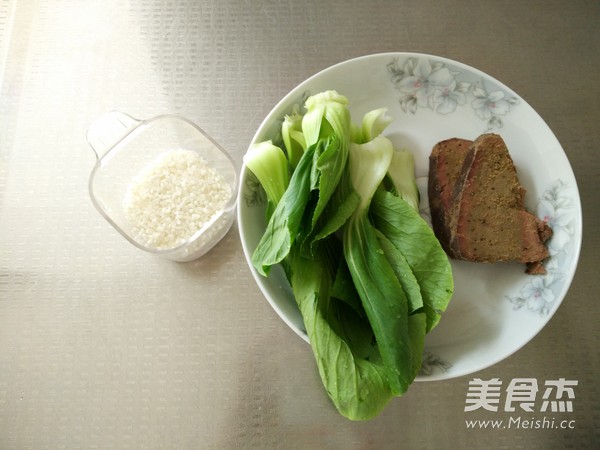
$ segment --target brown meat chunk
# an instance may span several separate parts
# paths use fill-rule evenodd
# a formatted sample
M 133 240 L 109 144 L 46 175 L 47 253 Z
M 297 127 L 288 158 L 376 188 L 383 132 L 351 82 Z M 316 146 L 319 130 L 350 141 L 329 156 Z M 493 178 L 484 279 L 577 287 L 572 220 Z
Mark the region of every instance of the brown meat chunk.
M 527 273 L 545 273 L 541 262 L 548 257 L 548 250 L 544 244 L 552 233 L 548 225 L 527 211 L 524 205 L 525 191 L 519 183 L 514 163 L 502 138 L 495 134 L 483 134 L 469 145 L 466 152 L 464 148 L 468 141 L 458 139 L 441 142 L 434 147 L 430 160 L 429 196 L 434 230 L 442 245 L 451 257 L 470 261 L 492 263 L 502 261 L 518 261 L 528 265 Z
M 473 141 L 457 138 L 452 138 L 438 143 L 434 147 L 430 156 L 430 175 L 428 181 L 428 190 L 436 195 L 429 195 L 429 199 L 432 222 L 441 244 L 447 253 L 452 256 L 453 252 L 449 245 L 450 241 L 450 230 L 448 226 L 450 219 L 451 203 L 464 160 Z

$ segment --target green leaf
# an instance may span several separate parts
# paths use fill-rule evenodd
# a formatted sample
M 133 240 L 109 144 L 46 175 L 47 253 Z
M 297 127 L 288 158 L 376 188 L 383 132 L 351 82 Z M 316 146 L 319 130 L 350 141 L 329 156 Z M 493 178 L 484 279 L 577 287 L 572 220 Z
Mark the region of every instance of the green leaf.
M 355 211 L 360 203 L 360 196 L 350 187 L 347 174 L 346 172 L 330 200 L 327 204 L 321 218 L 321 225 L 314 228 L 312 234 L 306 239 L 304 251 L 306 255 L 313 254 L 316 246 L 323 240 L 329 237 L 334 237 L 334 234 L 340 230 Z
M 353 281 L 347 265 L 343 256 L 340 259 L 333 286 L 331 296 L 343 302 L 347 305 L 361 318 L 365 318 L 366 314 L 362 305 L 360 298 Z
M 380 364 L 357 356 L 358 350 L 353 348 L 340 334 L 344 335 L 344 329 L 339 326 L 340 318 L 334 308 L 330 294 L 334 269 L 328 262 L 330 257 L 321 255 L 317 258 L 311 259 L 303 257 L 299 252 L 294 251 L 290 254 L 291 282 L 295 298 L 301 312 L 322 382 L 331 400 L 342 415 L 351 420 L 368 420 L 378 415 L 389 402 L 393 396 L 388 383 L 387 369 Z M 339 335 L 331 327 L 330 320 L 338 325 Z M 363 336 L 369 336 L 368 331 L 362 330 Z
M 413 207 L 402 199 L 384 191 L 378 191 L 373 198 L 370 211 L 374 225 L 405 257 L 419 285 L 427 318 L 427 331 L 433 329 L 438 323 L 452 296 L 454 286 L 450 262 L 431 228 Z
M 348 156 L 348 151 L 341 148 L 341 142 L 337 136 L 332 136 L 327 139 L 319 141 L 317 148 L 317 158 L 315 166 L 318 174 L 318 200 L 312 216 L 311 228 L 315 227 L 316 223 L 326 206 L 334 192 L 342 176 Z
M 384 234 L 376 229 L 376 235 L 379 243 L 389 263 L 401 284 L 409 302 L 409 306 L 408 313 L 412 314 L 422 309 L 424 306 L 419 284 L 403 254 L 390 242 Z
M 312 146 L 303 154 L 296 169 L 293 173 L 288 187 L 270 218 L 265 231 L 252 255 L 252 264 L 262 276 L 267 276 L 271 266 L 280 263 L 289 253 L 293 243 L 300 232 L 303 216 L 310 192 L 310 175 L 314 151 L 316 146 Z
M 346 226 L 344 236 L 344 254 L 351 274 L 377 341 L 382 360 L 386 368 L 391 389 L 394 395 L 403 395 L 414 379 L 421 365 L 422 352 L 415 353 L 415 349 L 422 348 L 425 332 L 425 320 L 422 321 L 423 328 L 419 329 L 419 319 L 409 319 L 422 314 L 409 315 L 408 299 L 402 287 L 379 244 L 374 227 L 369 222 L 365 211 L 362 215 L 352 217 Z

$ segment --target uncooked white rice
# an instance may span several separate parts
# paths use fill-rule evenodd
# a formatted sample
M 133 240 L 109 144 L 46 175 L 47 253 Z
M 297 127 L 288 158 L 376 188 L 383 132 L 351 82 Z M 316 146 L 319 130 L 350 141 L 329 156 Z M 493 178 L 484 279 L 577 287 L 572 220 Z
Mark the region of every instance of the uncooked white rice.
M 189 150 L 178 149 L 163 152 L 134 178 L 129 186 L 124 199 L 124 208 L 125 214 L 139 240 L 143 241 L 148 246 L 157 249 L 172 248 L 183 243 L 206 224 L 216 214 L 221 211 L 231 195 L 230 187 L 223 177 L 198 154 Z

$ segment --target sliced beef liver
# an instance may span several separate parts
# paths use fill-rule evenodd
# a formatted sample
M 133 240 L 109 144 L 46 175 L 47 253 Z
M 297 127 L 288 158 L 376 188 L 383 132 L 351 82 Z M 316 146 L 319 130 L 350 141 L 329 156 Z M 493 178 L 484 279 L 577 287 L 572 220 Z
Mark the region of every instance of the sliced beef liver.
M 544 273 L 542 262 L 549 255 L 544 242 L 552 235 L 548 225 L 527 211 L 524 204 L 525 190 L 521 187 L 513 161 L 502 138 L 496 134 L 484 134 L 471 143 L 463 140 L 442 141 L 433 148 L 430 160 L 429 196 L 434 229 L 442 245 L 453 258 L 479 262 L 518 261 L 527 264 L 529 273 Z
M 435 145 L 430 156 L 430 175 L 428 181 L 428 190 L 436 195 L 429 195 L 429 200 L 432 222 L 441 244 L 449 255 L 453 257 L 453 251 L 449 245 L 451 238 L 449 225 L 452 198 L 461 172 L 462 165 L 473 141 L 457 138 L 442 141 Z

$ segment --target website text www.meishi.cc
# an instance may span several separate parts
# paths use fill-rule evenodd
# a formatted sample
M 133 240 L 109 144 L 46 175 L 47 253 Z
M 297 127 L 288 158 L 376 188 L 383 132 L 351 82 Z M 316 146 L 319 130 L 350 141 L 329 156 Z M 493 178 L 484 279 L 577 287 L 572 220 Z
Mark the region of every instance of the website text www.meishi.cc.
M 575 429 L 575 419 L 559 419 L 552 417 L 534 418 L 536 417 L 526 418 L 519 416 L 506 419 L 466 419 L 465 424 L 468 429 Z

